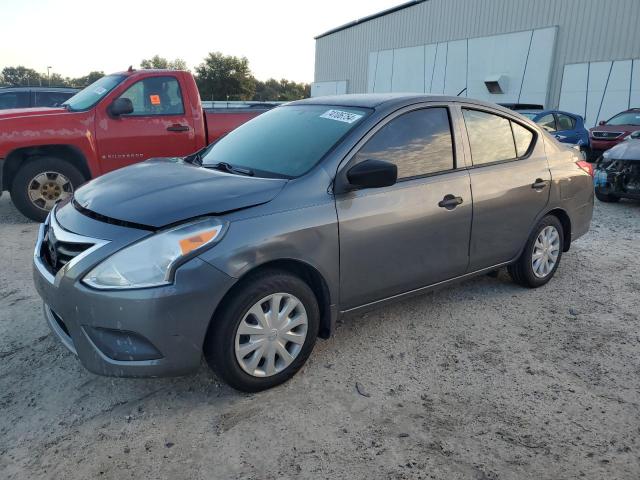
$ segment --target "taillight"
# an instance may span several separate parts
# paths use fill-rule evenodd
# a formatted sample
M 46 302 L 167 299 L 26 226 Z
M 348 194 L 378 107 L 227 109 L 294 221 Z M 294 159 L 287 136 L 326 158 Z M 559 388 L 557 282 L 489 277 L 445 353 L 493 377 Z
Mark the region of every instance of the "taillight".
M 594 177 L 594 169 L 593 164 L 583 160 L 579 161 L 577 161 L 576 164 L 578 166 L 586 172 L 591 176 Z

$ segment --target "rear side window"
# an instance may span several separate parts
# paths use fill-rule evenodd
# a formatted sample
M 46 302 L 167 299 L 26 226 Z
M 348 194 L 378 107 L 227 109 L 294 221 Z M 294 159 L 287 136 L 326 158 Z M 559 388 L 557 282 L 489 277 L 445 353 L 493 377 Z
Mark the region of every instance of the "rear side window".
M 175 77 L 150 77 L 132 84 L 119 98 L 129 98 L 133 104 L 134 110 L 130 116 L 171 115 L 183 114 L 184 112 L 182 97 L 178 81 Z
M 520 157 L 524 156 L 528 150 L 532 142 L 533 138 L 533 133 L 529 130 L 522 126 L 512 121 L 511 123 L 516 150 L 517 156 Z
M 448 112 L 446 108 L 437 107 L 413 111 L 402 115 L 392 120 L 379 130 L 362 148 L 356 155 L 357 162 L 369 159 L 383 160 L 396 164 L 398 171 L 398 178 L 403 179 L 450 170 L 454 168 L 454 160 L 451 130 Z
M 25 108 L 29 107 L 29 92 L 5 92 L 0 94 L 0 109 Z
M 554 132 L 558 129 L 556 129 L 556 125 L 555 118 L 553 114 L 547 114 L 535 122 L 538 124 L 547 131 L 550 132 Z
M 559 131 L 570 130 L 575 129 L 575 119 L 567 115 L 561 114 L 557 114 L 557 127 Z
M 463 109 L 463 114 L 470 145 L 473 165 L 479 165 L 514 159 L 525 156 L 533 141 L 533 132 L 519 124 L 501 116 L 477 110 Z

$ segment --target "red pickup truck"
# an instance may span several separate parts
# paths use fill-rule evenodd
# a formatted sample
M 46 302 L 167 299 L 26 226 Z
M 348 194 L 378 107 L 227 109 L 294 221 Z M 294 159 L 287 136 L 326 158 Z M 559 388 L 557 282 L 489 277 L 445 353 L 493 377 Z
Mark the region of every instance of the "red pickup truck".
M 267 110 L 273 105 L 248 104 L 243 108 L 211 109 L 203 110 L 194 78 L 189 72 L 164 70 L 131 70 L 105 76 L 75 95 L 57 108 L 12 109 L 0 112 L 0 191 L 9 190 L 14 204 L 23 214 L 32 219 L 42 221 L 55 202 L 71 195 L 76 187 L 90 179 L 115 169 L 153 157 L 185 156 L 204 147 L 243 123 Z

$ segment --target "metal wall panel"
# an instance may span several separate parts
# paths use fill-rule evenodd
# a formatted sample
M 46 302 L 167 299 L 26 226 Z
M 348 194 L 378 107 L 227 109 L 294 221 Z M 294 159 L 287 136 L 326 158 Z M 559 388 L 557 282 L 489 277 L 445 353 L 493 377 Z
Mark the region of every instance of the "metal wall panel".
M 367 79 L 370 52 L 434 44 L 506 33 L 511 33 L 557 26 L 556 45 L 545 104 L 552 107 L 558 106 L 564 66 L 568 64 L 640 58 L 640 0 L 432 0 L 374 19 L 320 38 L 316 42 L 315 81 L 344 78 L 349 80 L 348 91 L 352 93 L 368 91 Z M 425 84 L 429 86 L 430 53 L 425 48 Z M 439 79 L 435 87 L 444 88 L 444 83 Z M 638 71 L 634 63 L 634 73 Z

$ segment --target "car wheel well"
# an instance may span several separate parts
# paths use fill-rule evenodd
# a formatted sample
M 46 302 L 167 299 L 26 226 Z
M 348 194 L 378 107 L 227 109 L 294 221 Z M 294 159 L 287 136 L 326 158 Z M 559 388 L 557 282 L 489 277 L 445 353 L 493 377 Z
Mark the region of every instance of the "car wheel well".
M 571 243 L 571 221 L 569 215 L 563 210 L 558 208 L 548 212 L 547 215 L 552 215 L 556 217 L 560 222 L 562 226 L 563 230 L 564 240 L 563 251 L 565 252 L 569 251 Z
M 2 179 L 3 179 L 2 190 L 10 190 L 14 178 L 19 169 L 27 162 L 34 159 L 46 156 L 56 157 L 69 162 L 73 166 L 80 171 L 86 180 L 91 179 L 91 173 L 85 157 L 77 148 L 67 145 L 46 145 L 42 146 L 20 148 L 13 151 L 8 155 L 4 163 Z
M 311 289 L 317 298 L 320 314 L 320 325 L 318 335 L 321 338 L 329 338 L 332 332 L 331 309 L 331 301 L 329 289 L 325 280 L 318 270 L 306 263 L 298 260 L 288 259 L 281 259 L 267 262 L 256 267 L 243 274 L 235 284 L 225 295 L 216 309 L 216 313 L 225 303 L 225 300 L 229 298 L 249 280 L 262 273 L 269 270 L 283 272 L 294 275 L 304 281 Z

